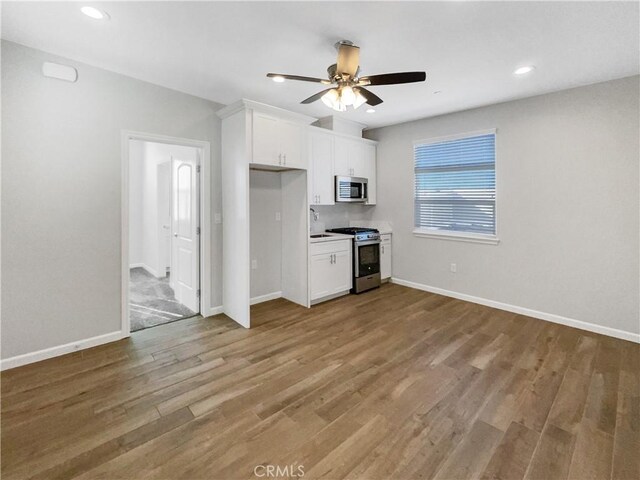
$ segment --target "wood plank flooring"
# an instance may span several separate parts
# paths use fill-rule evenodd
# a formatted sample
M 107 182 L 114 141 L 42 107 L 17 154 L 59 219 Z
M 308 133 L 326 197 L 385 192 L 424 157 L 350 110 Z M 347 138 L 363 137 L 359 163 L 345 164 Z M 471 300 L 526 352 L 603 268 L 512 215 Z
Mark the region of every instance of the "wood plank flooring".
M 135 333 L 129 339 L 1 373 L 1 471 L 3 479 L 174 479 L 247 479 L 267 476 L 266 466 L 290 467 L 280 478 L 304 471 L 304 478 L 353 479 L 602 479 L 637 480 L 640 476 L 640 349 L 639 345 L 400 286 L 384 285 L 381 289 L 358 296 L 350 295 L 306 309 L 280 299 L 252 307 L 253 330 L 242 329 L 224 316 L 185 320 Z

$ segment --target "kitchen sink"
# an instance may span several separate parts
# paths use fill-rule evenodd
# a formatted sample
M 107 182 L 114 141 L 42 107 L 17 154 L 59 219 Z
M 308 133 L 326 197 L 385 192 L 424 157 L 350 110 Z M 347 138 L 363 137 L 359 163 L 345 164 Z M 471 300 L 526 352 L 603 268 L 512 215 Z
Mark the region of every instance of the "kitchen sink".
M 313 234 L 309 236 L 311 237 L 309 238 L 319 238 L 330 237 L 333 235 L 323 234 Z

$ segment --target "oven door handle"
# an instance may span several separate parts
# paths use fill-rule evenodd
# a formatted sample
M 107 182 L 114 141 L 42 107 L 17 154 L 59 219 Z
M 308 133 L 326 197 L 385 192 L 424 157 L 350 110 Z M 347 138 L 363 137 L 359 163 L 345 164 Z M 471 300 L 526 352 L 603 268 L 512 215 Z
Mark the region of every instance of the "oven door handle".
M 379 244 L 381 243 L 381 240 L 377 239 L 379 240 L 370 240 L 359 242 L 355 242 L 355 247 L 366 246 L 368 245 Z

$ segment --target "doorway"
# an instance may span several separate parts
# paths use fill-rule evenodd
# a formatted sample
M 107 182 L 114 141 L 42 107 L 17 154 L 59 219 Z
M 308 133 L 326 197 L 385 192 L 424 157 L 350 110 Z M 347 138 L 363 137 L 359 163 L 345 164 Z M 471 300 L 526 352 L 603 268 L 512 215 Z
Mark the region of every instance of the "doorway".
M 205 204 L 203 200 L 203 164 L 209 149 L 199 142 L 140 134 L 126 136 L 124 145 L 126 170 L 123 193 L 123 330 L 129 333 L 201 314 L 207 315 L 209 307 L 202 300 L 203 274 L 202 270 L 204 230 L 202 208 Z

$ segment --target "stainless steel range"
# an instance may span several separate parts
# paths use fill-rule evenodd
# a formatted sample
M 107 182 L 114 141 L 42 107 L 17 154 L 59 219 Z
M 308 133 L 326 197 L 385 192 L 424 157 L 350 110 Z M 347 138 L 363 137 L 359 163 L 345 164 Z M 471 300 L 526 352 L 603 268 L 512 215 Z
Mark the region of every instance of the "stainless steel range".
M 354 236 L 353 245 L 353 280 L 351 293 L 360 293 L 380 286 L 381 282 L 380 269 L 380 245 L 381 241 L 379 231 L 371 228 L 353 227 L 329 229 L 329 232 L 346 234 Z

